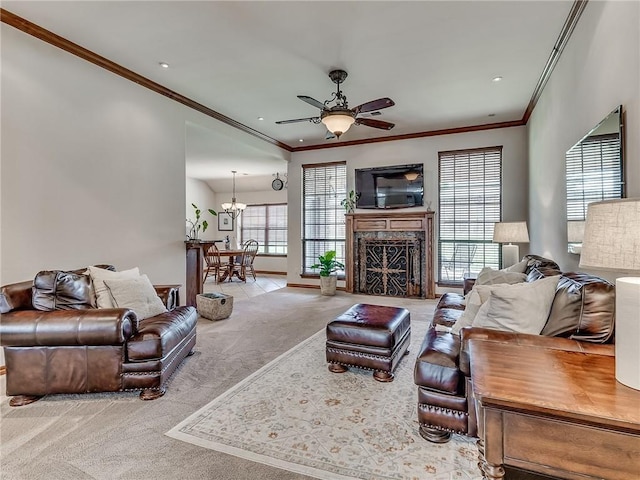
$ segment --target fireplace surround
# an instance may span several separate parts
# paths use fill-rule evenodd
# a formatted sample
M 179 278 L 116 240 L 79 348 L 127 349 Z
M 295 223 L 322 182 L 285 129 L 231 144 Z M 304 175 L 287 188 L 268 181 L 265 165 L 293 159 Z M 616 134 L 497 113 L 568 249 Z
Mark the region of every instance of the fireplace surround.
M 435 284 L 433 264 L 433 222 L 434 212 L 393 212 L 369 214 L 346 214 L 346 290 L 351 293 L 404 297 L 435 298 Z

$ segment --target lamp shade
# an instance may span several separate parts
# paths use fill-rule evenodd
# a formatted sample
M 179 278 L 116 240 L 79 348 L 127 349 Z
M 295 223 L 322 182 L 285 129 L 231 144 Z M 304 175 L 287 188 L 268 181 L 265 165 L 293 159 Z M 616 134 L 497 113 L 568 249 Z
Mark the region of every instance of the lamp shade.
M 346 132 L 355 121 L 353 113 L 349 110 L 336 110 L 338 111 L 323 112 L 321 122 L 326 126 L 329 131 L 339 137 L 341 135 Z
M 581 243 L 583 242 L 585 226 L 585 221 L 567 221 L 567 238 L 568 242 L 575 243 Z
M 529 243 L 529 237 L 526 222 L 499 222 L 494 224 L 493 242 L 498 243 Z
M 587 219 L 585 225 L 581 257 L 579 267 L 584 268 L 589 268 L 622 272 L 640 272 L 640 198 L 596 202 L 588 204 Z
M 640 272 L 640 198 L 615 200 L 590 203 L 587 212 L 580 267 L 621 272 Z M 616 279 L 615 320 L 615 376 L 617 381 L 636 390 L 640 390 L 640 277 L 621 277 Z

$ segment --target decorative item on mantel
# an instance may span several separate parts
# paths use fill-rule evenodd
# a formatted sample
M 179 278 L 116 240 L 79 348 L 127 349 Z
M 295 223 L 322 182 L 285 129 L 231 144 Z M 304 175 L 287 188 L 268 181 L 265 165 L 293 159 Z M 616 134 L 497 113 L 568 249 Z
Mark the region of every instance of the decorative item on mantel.
M 195 220 L 190 219 L 186 219 L 186 221 L 189 226 L 189 232 L 187 233 L 187 237 L 188 241 L 195 241 L 199 239 L 200 230 L 204 233 L 208 227 L 208 223 L 206 220 L 200 221 L 202 211 L 192 202 L 192 207 L 194 208 Z M 217 216 L 217 213 L 213 209 L 208 209 L 208 212 L 213 216 Z
M 595 202 L 588 204 L 587 215 L 581 253 L 580 268 L 606 270 L 615 272 L 636 274 L 640 272 L 640 198 Z M 636 390 L 640 390 L 640 349 L 638 343 L 640 339 L 640 276 L 629 276 L 616 278 L 615 333 L 615 376 L 617 381 Z
M 345 212 L 349 214 L 350 213 L 354 213 L 357 202 L 360 197 L 360 193 L 357 193 L 353 190 L 351 190 L 345 199 L 341 200 L 341 206 L 345 207 Z

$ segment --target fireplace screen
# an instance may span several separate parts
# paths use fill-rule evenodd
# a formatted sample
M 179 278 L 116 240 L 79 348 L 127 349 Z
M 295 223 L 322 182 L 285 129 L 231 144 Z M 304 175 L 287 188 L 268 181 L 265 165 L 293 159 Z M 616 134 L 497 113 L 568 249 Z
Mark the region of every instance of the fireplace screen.
M 359 268 L 356 290 L 365 294 L 403 297 L 412 296 L 421 296 L 422 288 L 421 253 L 420 242 L 416 239 L 388 240 L 361 238 L 358 246 Z

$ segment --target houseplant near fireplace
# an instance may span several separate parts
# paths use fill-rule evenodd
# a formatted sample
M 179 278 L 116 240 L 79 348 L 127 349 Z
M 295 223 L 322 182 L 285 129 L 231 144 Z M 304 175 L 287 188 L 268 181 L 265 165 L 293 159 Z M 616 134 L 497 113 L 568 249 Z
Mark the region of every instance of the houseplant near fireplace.
M 318 262 L 310 267 L 313 269 L 320 269 L 320 278 L 321 294 L 329 296 L 335 295 L 337 278 L 336 272 L 344 269 L 344 264 L 336 260 L 336 250 L 331 250 L 322 255 L 318 255 Z

